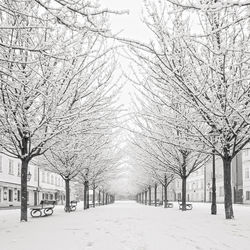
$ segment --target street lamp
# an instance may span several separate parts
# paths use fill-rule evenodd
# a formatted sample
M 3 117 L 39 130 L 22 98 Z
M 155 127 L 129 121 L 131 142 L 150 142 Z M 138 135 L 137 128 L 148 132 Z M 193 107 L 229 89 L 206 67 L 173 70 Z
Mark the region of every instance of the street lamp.
M 29 173 L 27 175 L 27 181 L 30 181 L 31 179 L 32 174 L 31 174 L 29 170 Z
M 216 215 L 217 213 L 216 196 L 216 184 L 215 167 L 215 149 L 213 146 L 212 155 L 212 199 L 211 210 L 211 214 Z M 214 142 L 214 135 L 213 137 L 213 144 Z
M 211 210 L 211 214 L 216 215 L 217 213 L 216 196 L 216 185 L 215 168 L 215 127 L 213 126 L 211 131 L 208 133 L 211 135 L 211 139 L 213 147 L 212 152 L 212 199 Z

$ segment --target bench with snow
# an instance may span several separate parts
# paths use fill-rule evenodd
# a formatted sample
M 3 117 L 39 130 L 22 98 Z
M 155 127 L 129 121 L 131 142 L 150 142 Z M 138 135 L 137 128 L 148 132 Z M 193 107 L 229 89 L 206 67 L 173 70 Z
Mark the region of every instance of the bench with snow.
M 192 210 L 192 208 L 193 208 L 191 203 L 186 203 L 186 209 L 188 210 Z M 182 202 L 183 201 L 179 200 L 178 199 L 179 209 L 182 210 Z
M 98 201 L 97 200 L 95 203 L 95 206 L 100 206 L 104 204 L 101 202 L 100 201 L 100 205 Z M 93 204 L 93 202 L 91 200 L 89 204 L 90 207 L 94 207 Z
M 40 204 L 41 205 L 37 206 L 30 207 L 30 213 L 32 217 L 39 217 L 48 216 L 53 214 L 53 210 L 55 206 L 56 202 L 57 201 L 51 200 L 41 200 Z
M 156 202 L 156 206 L 162 206 L 163 205 L 163 201 L 157 200 Z M 155 201 L 151 201 L 151 205 L 150 203 L 151 206 L 155 206 Z
M 168 201 L 168 199 L 166 203 L 166 208 L 173 208 L 173 203 Z
M 77 202 L 76 200 L 72 200 L 71 202 L 70 200 L 70 211 L 75 211 L 76 210 Z M 66 212 L 66 207 L 64 209 Z

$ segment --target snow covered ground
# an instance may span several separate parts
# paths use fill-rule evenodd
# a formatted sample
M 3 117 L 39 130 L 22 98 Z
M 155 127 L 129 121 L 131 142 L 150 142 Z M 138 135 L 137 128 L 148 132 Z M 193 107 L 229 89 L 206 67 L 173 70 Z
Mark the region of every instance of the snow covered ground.
M 58 206 L 52 216 L 41 218 L 29 218 L 29 223 L 19 223 L 19 210 L 0 210 L 0 249 L 3 250 L 163 250 L 172 249 L 176 250 L 209 249 L 216 249 L 220 250 L 229 249 L 237 250 L 250 249 L 250 207 L 238 205 L 234 206 L 236 220 L 225 220 L 224 217 L 223 205 L 218 205 L 218 216 L 209 215 L 211 205 L 195 203 L 193 210 L 184 212 L 178 210 L 177 204 L 172 208 L 165 209 L 161 207 L 151 207 L 134 203 L 136 202 L 117 202 L 111 205 L 98 207 L 87 211 L 82 211 L 82 205 L 79 206 L 77 211 L 69 214 L 64 213 L 63 207 Z

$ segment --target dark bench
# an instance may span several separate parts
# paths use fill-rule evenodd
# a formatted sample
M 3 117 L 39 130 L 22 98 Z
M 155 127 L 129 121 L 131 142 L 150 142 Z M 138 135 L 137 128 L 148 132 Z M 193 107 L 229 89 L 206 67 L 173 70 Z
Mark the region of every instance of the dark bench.
M 168 208 L 173 208 L 173 203 L 168 201 L 167 199 L 166 206 Z
M 72 200 L 70 203 L 70 205 L 71 211 L 75 211 L 76 210 L 77 202 L 76 200 Z
M 76 200 L 72 200 L 71 202 L 70 200 L 70 211 L 75 211 L 77 206 L 77 201 Z M 65 213 L 66 211 L 66 207 L 64 207 Z
M 91 202 L 89 202 L 89 207 L 94 207 L 94 204 Z M 96 206 L 96 203 L 95 204 Z
M 163 201 L 158 201 L 157 204 L 157 206 L 162 206 L 163 205 Z
M 163 205 L 163 201 L 157 200 L 156 202 L 156 206 L 162 206 Z M 150 203 L 151 206 L 155 206 L 155 201 L 153 200 L 151 200 L 151 205 Z M 148 201 L 146 205 L 149 205 L 149 202 Z M 141 204 L 145 204 L 145 200 L 144 202 Z
M 41 200 L 40 205 L 38 206 L 30 207 L 30 213 L 32 217 L 37 217 L 48 216 L 53 214 L 53 210 L 55 206 L 56 202 L 57 201 L 51 200 Z
M 186 209 L 188 210 L 192 210 L 192 208 L 193 208 L 191 203 L 186 203 Z M 183 201 L 179 200 L 178 199 L 179 209 L 182 210 L 182 202 Z
M 94 207 L 94 203 L 90 202 L 89 205 L 90 207 Z M 95 206 L 99 206 L 99 204 L 98 202 L 95 202 Z M 100 203 L 101 206 L 103 204 L 101 203 Z
M 156 205 L 157 206 L 162 206 L 163 205 L 163 201 L 161 201 L 157 200 Z M 151 201 L 151 206 L 155 206 L 155 201 Z

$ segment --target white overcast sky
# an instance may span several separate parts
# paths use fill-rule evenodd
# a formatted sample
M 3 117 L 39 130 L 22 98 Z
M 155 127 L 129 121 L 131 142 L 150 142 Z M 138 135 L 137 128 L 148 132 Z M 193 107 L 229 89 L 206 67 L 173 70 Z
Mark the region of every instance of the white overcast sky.
M 148 35 L 149 34 L 142 22 L 141 20 L 142 18 L 142 14 L 143 0 L 99 0 L 100 5 L 101 4 L 102 8 L 107 8 L 113 10 L 129 10 L 129 14 L 117 15 L 112 15 L 111 18 L 111 27 L 114 32 L 118 32 L 122 30 L 123 30 L 121 37 L 126 37 L 138 40 L 144 40 Z
M 115 10 L 120 11 L 128 10 L 129 12 L 128 14 L 114 15 L 116 14 L 110 15 L 110 21 L 112 33 L 115 34 L 119 33 L 119 37 L 128 38 L 134 40 L 147 41 L 150 35 L 150 34 L 146 27 L 142 21 L 142 16 L 143 0 L 99 0 L 101 10 L 107 8 L 111 10 Z M 131 101 L 129 92 L 133 92 L 131 85 L 128 81 L 123 78 L 124 84 L 123 83 L 124 88 L 120 94 L 120 101 L 125 107 L 129 109 Z M 130 61 L 121 56 L 120 55 L 119 60 L 120 65 L 118 67 L 117 75 L 119 74 L 120 70 L 122 70 L 127 73 L 130 72 L 129 67 Z M 120 50 L 119 52 L 124 55 L 124 52 Z
M 116 11 L 128 10 L 130 14 L 116 15 L 111 15 L 110 20 L 112 33 L 115 34 L 121 31 L 119 35 L 121 37 L 137 40 L 143 41 L 148 40 L 150 34 L 142 22 L 142 14 L 143 0 L 98 0 L 101 5 L 101 9 L 107 8 L 111 10 L 118 10 Z M 131 183 L 131 169 L 127 163 L 123 163 L 120 167 L 120 174 L 112 183 L 116 188 L 119 187 L 119 188 L 116 192 L 126 194 L 130 192 L 135 192 L 135 183 Z M 120 101 L 128 111 L 129 113 L 131 102 L 130 93 L 133 93 L 133 89 L 129 81 L 124 78 L 122 80 L 123 84 L 123 88 L 120 94 Z M 119 58 L 120 66 L 127 74 L 129 71 L 128 65 L 131 62 L 121 56 Z M 126 135 L 124 143 L 126 148 Z M 118 72 L 122 69 L 118 70 Z M 126 151 L 124 148 L 124 152 Z

